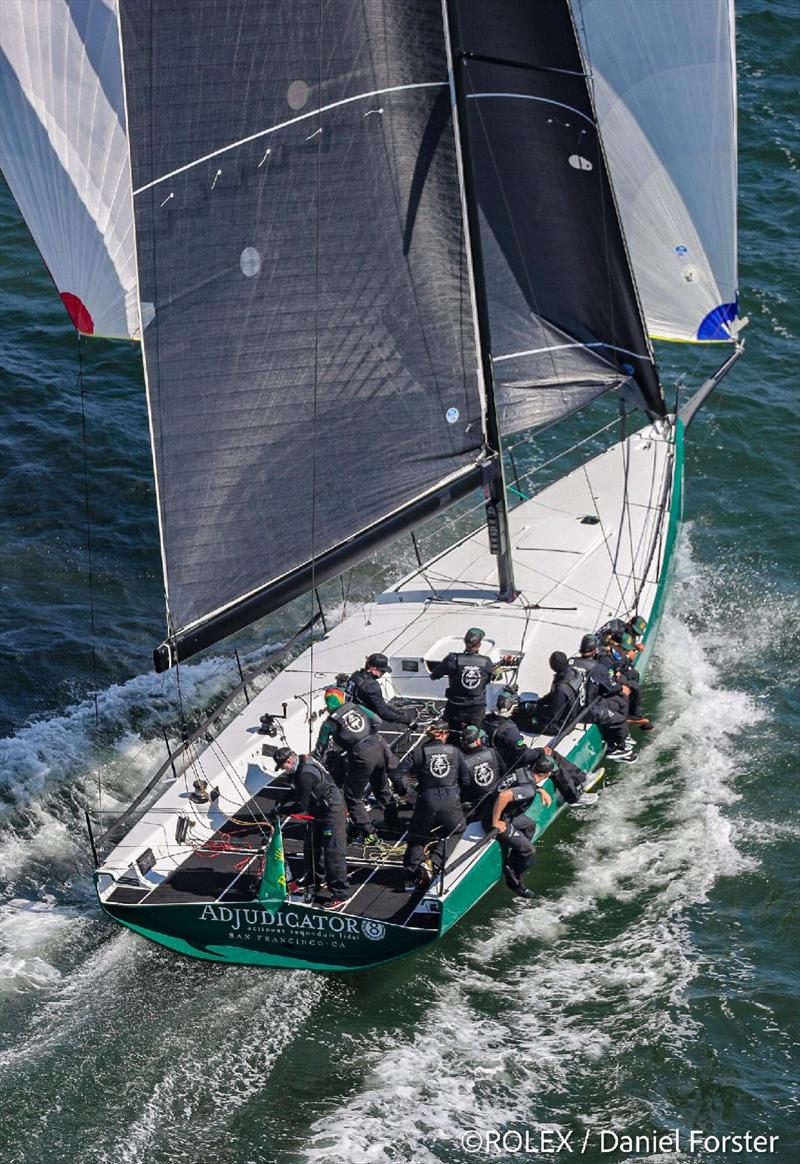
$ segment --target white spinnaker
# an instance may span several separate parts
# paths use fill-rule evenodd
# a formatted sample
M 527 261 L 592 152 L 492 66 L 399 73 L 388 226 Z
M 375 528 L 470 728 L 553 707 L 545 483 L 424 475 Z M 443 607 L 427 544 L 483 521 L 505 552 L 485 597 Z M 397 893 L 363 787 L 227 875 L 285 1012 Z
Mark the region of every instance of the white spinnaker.
M 76 328 L 81 332 L 118 337 L 138 337 L 139 326 L 132 217 L 132 199 L 120 57 L 116 0 L 2 0 L 0 7 L 0 166 Z
M 649 332 L 653 337 L 687 341 L 731 339 L 737 292 L 736 219 L 736 90 L 733 0 L 572 0 L 575 22 L 593 82 L 596 110 Z

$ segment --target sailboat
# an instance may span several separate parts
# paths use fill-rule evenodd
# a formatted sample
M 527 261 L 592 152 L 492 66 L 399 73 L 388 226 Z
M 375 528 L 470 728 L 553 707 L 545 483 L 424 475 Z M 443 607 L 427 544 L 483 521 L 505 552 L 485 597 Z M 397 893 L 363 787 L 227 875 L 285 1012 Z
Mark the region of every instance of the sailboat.
M 110 918 L 172 951 L 209 961 L 342 971 L 370 967 L 420 951 L 440 938 L 496 884 L 502 873 L 501 846 L 473 819 L 462 834 L 433 839 L 430 882 L 406 888 L 398 862 L 404 829 L 374 845 L 347 848 L 350 896 L 335 913 L 290 887 L 301 875 L 305 821 L 272 822 L 286 782 L 273 761 L 278 746 L 309 753 L 325 714 L 324 692 L 378 651 L 389 659 L 383 695 L 419 710 L 418 726 L 383 725 L 386 744 L 404 756 L 444 705 L 446 683 L 430 673 L 477 623 L 492 661 L 510 658 L 521 701 L 548 690 L 550 652 L 574 653 L 582 635 L 617 617 L 646 619 L 644 669 L 662 616 L 683 503 L 684 435 L 695 413 L 742 352 L 736 283 L 736 98 L 733 9 L 728 0 L 335 0 L 225 0 L 199 5 L 192 0 L 28 0 L 0 12 L 0 164 L 78 333 L 131 339 L 142 345 L 166 597 L 167 634 L 154 653 L 156 671 L 168 670 L 335 577 L 481 490 L 485 522 L 332 628 L 293 641 L 174 751 L 123 815 L 90 829 L 99 904 Z M 532 497 L 511 484 L 504 449 L 515 434 L 530 440 L 606 395 L 618 400 L 619 430 L 614 444 Z M 720 345 L 725 359 L 687 403 L 666 402 L 652 339 Z M 577 714 L 554 738 L 528 733 L 597 779 L 605 749 L 600 733 Z M 530 808 L 539 838 L 567 805 L 550 780 L 551 803 Z

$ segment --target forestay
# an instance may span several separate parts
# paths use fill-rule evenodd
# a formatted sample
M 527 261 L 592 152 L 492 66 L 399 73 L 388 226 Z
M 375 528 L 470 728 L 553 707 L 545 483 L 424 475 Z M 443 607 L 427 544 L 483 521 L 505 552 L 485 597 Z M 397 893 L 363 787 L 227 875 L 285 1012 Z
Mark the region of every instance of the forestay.
M 733 0 L 573 0 L 576 20 L 593 80 L 595 105 L 649 330 L 653 337 L 680 340 L 729 340 L 735 337 L 737 309 L 736 204 L 736 94 Z
M 505 435 L 554 421 L 628 379 L 634 379 L 650 415 L 664 415 L 663 400 L 642 320 L 567 0 L 532 6 L 524 0 L 456 0 L 456 49 L 462 61 L 467 92 L 469 152 L 482 219 L 481 241 L 500 424 Z
M 4 0 L 0 6 L 0 166 L 76 329 L 81 333 L 129 338 L 139 334 L 130 177 L 115 0 Z
M 452 482 L 449 498 L 479 482 L 483 416 L 441 11 L 431 0 L 361 0 L 197 3 L 146 4 L 121 0 L 120 13 L 132 162 L 139 273 L 145 322 L 144 343 L 172 652 L 162 665 L 234 630 L 245 602 L 248 622 L 320 580 L 326 553 L 344 567 L 350 539 L 421 497 Z

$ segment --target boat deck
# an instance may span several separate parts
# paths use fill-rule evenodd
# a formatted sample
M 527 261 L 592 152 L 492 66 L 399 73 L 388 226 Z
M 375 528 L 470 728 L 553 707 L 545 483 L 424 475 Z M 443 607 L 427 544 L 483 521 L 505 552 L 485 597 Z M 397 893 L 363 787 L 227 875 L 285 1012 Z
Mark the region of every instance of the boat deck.
M 289 793 L 289 785 L 277 780 L 259 791 L 201 846 L 193 852 L 159 884 L 153 887 L 118 882 L 107 900 L 110 905 L 149 905 L 247 902 L 256 900 L 260 881 L 261 856 L 269 834 L 268 815 Z M 402 867 L 406 830 L 414 806 L 410 803 L 399 808 L 399 828 L 391 833 L 384 828 L 381 809 L 371 808 L 372 826 L 382 834 L 379 846 L 348 845 L 346 851 L 351 892 L 345 908 L 348 916 L 365 917 L 401 925 L 407 922 L 426 893 L 424 889 L 406 892 Z M 284 852 L 291 876 L 299 880 L 305 872 L 303 852 L 307 823 L 288 819 L 283 826 Z M 418 733 L 387 725 L 380 734 L 398 755 L 403 756 L 422 736 Z M 457 836 L 446 841 L 446 856 L 450 855 L 458 844 Z M 424 924 L 424 914 L 416 914 L 415 927 Z

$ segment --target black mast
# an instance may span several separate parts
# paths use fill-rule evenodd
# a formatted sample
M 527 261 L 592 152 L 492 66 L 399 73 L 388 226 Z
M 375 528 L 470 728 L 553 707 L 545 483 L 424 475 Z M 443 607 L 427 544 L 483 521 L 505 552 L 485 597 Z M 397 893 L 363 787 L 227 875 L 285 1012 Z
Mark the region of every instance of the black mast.
M 487 444 L 492 455 L 484 470 L 484 486 L 486 497 L 486 517 L 490 551 L 498 560 L 499 599 L 511 602 L 516 596 L 500 432 L 498 422 L 491 348 L 488 306 L 485 287 L 477 197 L 474 189 L 472 161 L 467 121 L 465 72 L 466 57 L 459 47 L 461 40 L 457 0 L 443 0 L 448 56 L 451 66 L 455 129 L 461 156 L 461 174 L 468 233 L 468 247 L 472 262 L 479 351 L 484 385 L 486 434 Z

